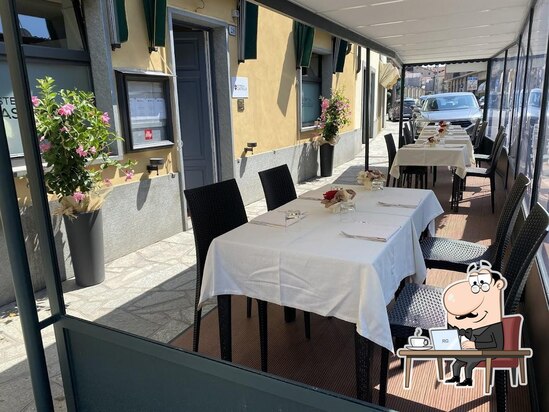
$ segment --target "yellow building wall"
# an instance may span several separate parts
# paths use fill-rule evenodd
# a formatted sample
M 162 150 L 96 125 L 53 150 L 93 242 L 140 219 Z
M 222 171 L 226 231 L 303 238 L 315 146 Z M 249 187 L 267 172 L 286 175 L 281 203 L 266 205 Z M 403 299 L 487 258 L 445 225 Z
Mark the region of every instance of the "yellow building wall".
M 257 60 L 248 60 L 238 65 L 233 54 L 231 61 L 232 65 L 231 76 L 247 77 L 249 85 L 249 98 L 244 100 L 245 108 L 243 112 L 237 112 L 237 99 L 232 99 L 232 104 L 234 139 L 234 156 L 241 157 L 247 142 L 255 141 L 259 144 L 254 150 L 255 154 L 297 144 L 298 127 L 297 110 L 297 74 L 292 30 L 293 20 L 265 8 L 259 7 L 258 25 Z

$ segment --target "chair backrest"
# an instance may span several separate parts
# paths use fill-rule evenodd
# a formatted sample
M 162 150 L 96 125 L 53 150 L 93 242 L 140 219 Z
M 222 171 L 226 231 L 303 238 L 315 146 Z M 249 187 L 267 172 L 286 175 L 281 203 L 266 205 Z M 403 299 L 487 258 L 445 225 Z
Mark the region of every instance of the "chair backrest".
M 502 261 L 507 249 L 520 207 L 523 198 L 526 191 L 526 187 L 530 184 L 530 179 L 521 173 L 517 177 L 507 197 L 498 221 L 497 229 L 493 246 L 494 253 L 492 263 L 493 270 L 501 271 Z
M 388 170 L 390 170 L 392 166 L 394 159 L 396 155 L 396 148 L 393 136 L 391 133 L 384 135 L 387 150 L 388 156 Z
M 293 181 L 288 166 L 285 164 L 270 169 L 259 172 L 259 176 L 261 181 L 267 205 L 268 210 L 273 210 L 297 198 Z
M 504 338 L 504 350 L 515 351 L 520 349 L 521 344 L 520 340 L 521 336 L 521 330 L 523 321 L 523 317 L 520 315 L 512 315 L 508 316 L 504 316 L 502 319 Z
M 486 129 L 488 124 L 485 120 L 480 125 L 477 130 L 477 133 L 475 137 L 473 145 L 475 149 L 479 148 L 485 136 Z
M 538 203 L 536 203 L 525 220 L 514 242 L 503 274 L 508 283 L 505 293 L 505 314 L 512 314 L 516 313 L 530 270 L 532 264 L 539 247 L 548 233 L 549 215 L 545 209 Z
M 412 144 L 414 143 L 414 139 L 410 130 L 407 123 L 405 123 L 403 128 L 404 138 L 405 144 Z
M 505 139 L 506 133 L 503 131 L 496 136 L 492 149 L 490 157 L 490 164 L 487 170 L 487 174 L 494 174 L 496 170 L 500 155 L 503 148 L 503 143 Z
M 210 245 L 213 239 L 235 228 L 244 224 L 248 221 L 242 198 L 237 184 L 235 179 L 231 179 L 226 181 L 187 190 L 184 191 L 192 223 L 196 248 L 197 264 L 197 279 L 201 282 L 206 256 Z
M 477 118 L 475 122 L 471 131 L 471 132 L 470 136 L 472 137 L 475 142 L 476 140 L 477 134 L 479 127 L 481 119 L 479 118 Z
M 416 137 L 416 129 L 415 124 L 413 119 L 411 118 L 408 123 L 409 123 L 409 128 L 412 136 L 412 140 L 415 141 Z
M 502 321 L 504 340 L 504 345 L 503 350 L 510 351 L 515 351 L 521 349 L 521 334 L 523 319 L 522 315 L 511 315 L 502 317 Z M 492 368 L 516 368 L 519 366 L 519 362 L 518 358 L 496 358 L 492 360 Z M 477 365 L 480 367 L 486 367 L 484 360 Z

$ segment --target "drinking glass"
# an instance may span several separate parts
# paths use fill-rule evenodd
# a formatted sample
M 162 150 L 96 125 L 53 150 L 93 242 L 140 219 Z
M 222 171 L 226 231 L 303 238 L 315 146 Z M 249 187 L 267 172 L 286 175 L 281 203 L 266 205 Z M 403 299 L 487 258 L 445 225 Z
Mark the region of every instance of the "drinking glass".
M 352 201 L 349 201 L 345 202 L 341 202 L 340 205 L 340 220 L 343 222 L 353 222 L 355 217 L 356 207 L 354 202 Z

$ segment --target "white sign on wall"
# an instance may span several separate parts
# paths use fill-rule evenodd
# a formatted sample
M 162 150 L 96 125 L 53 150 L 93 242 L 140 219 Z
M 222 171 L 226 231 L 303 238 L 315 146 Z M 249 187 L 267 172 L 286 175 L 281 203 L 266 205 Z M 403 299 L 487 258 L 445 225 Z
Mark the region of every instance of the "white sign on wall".
M 467 91 L 473 91 L 477 90 L 478 86 L 478 78 L 476 77 L 468 77 L 467 80 Z
M 232 98 L 248 98 L 248 78 L 246 77 L 232 77 Z

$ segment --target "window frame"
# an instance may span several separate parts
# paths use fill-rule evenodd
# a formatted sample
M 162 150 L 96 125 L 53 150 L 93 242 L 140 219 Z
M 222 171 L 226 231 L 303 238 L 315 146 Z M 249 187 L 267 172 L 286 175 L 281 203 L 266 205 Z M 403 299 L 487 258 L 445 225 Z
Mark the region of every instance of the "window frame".
M 321 95 L 327 97 L 331 96 L 332 74 L 332 55 L 331 51 L 317 48 L 313 48 L 312 53 L 319 56 L 320 68 L 320 73 Z M 302 115 L 303 77 L 303 68 L 301 67 L 297 69 L 298 84 L 298 130 L 301 132 L 306 132 L 318 129 L 316 125 L 311 125 L 303 126 Z
M 171 87 L 170 83 L 171 75 L 161 72 L 156 72 L 140 71 L 117 69 L 115 72 L 120 116 L 122 133 L 125 137 L 124 144 L 126 152 L 139 152 L 151 150 L 171 148 L 174 144 L 174 137 L 173 128 L 169 126 L 173 123 L 173 109 L 171 103 Z M 135 145 L 132 133 L 129 105 L 128 82 L 131 81 L 147 82 L 156 83 L 161 82 L 166 108 L 166 124 L 165 129 L 167 139 L 147 145 Z

